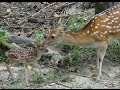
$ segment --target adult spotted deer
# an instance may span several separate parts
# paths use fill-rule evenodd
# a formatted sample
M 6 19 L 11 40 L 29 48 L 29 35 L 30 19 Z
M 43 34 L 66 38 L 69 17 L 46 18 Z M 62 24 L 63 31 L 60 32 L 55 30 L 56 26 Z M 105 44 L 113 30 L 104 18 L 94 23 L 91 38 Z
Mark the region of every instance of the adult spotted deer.
M 41 71 L 41 67 L 40 66 L 37 62 L 37 60 L 39 60 L 42 54 L 47 52 L 47 48 L 46 50 L 43 45 L 37 44 L 35 48 L 36 49 L 26 48 L 28 49 L 22 48 L 16 45 L 16 47 L 14 48 L 12 48 L 6 52 L 6 56 L 10 59 L 9 62 L 10 63 L 5 63 L 6 66 L 9 73 L 13 80 L 15 80 L 15 78 L 11 69 L 11 66 L 17 63 L 23 63 L 24 65 L 25 71 L 25 75 L 26 85 L 29 86 L 28 79 L 28 72 L 27 68 L 28 70 L 28 65 L 30 65 L 32 63 L 39 69 L 40 73 L 38 73 L 42 75 Z
M 116 5 L 112 7 L 94 16 L 81 30 L 77 31 L 67 31 L 65 32 L 63 27 L 61 26 L 59 26 L 51 30 L 48 37 L 45 39 L 44 44 L 48 46 L 51 46 L 62 42 L 66 44 L 70 44 L 74 45 L 79 46 L 89 45 L 96 49 L 97 59 L 96 57 L 97 65 L 97 79 L 99 80 L 101 77 L 101 72 L 103 60 L 105 55 L 108 43 L 109 40 L 120 39 L 120 5 Z

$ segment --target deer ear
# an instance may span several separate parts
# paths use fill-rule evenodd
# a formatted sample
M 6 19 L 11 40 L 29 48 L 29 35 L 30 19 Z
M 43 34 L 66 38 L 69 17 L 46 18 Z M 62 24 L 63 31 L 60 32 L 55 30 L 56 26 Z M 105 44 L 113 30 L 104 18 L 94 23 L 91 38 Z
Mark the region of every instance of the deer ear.
M 62 26 L 58 26 L 57 29 L 60 33 L 64 33 L 65 31 L 64 32 L 64 27 Z
M 62 30 L 60 31 L 65 32 L 67 30 L 67 26 L 65 25 L 63 25 L 61 18 L 58 20 L 58 26 L 59 30 Z
M 62 26 L 58 26 L 57 28 L 62 31 L 63 29 L 64 31 L 64 27 Z

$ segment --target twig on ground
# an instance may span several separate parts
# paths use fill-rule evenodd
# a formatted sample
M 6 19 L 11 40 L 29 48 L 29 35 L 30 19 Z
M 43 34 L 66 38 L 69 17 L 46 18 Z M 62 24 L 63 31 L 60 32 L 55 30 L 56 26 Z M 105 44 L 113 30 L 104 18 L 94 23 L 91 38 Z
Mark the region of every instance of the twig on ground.
M 71 5 L 76 3 L 77 2 L 72 2 L 70 3 L 64 3 L 58 7 L 57 7 L 55 11 L 61 8 Z
M 72 15 L 68 14 L 58 15 L 58 14 L 53 17 L 55 17 L 59 18 L 60 17 L 67 17 L 75 15 L 83 15 L 85 13 L 79 12 L 78 13 L 70 14 Z
M 34 27 L 29 27 L 17 26 L 11 26 L 4 18 L 3 22 L 6 23 L 9 28 L 13 28 L 17 29 L 20 28 L 27 29 L 36 28 Z
M 58 79 L 57 80 L 48 82 L 41 85 L 39 86 L 42 87 L 47 85 L 51 85 L 52 83 L 56 84 L 61 85 L 70 89 L 72 89 L 72 87 L 65 85 L 59 82 L 61 79 L 62 78 Z
M 3 18 L 3 22 L 7 24 L 7 26 L 11 27 L 11 25 L 4 19 Z
M 30 16 L 22 21 L 18 23 L 19 25 L 27 20 L 28 18 L 33 17 L 39 14 L 39 12 L 40 14 L 42 10 L 43 11 L 47 8 L 55 4 L 56 3 L 51 3 L 53 4 L 50 4 L 42 9 L 39 9 L 41 10 L 36 13 Z
M 61 85 L 70 89 L 72 89 L 72 87 L 65 85 L 58 81 L 59 82 L 55 82 L 56 84 Z

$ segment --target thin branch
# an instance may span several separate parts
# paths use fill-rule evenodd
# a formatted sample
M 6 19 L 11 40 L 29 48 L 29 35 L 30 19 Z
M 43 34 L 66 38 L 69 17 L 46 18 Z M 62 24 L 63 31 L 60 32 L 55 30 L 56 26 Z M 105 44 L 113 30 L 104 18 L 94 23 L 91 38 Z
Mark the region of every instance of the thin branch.
M 10 27 L 11 26 L 4 18 L 3 21 L 5 23 Z
M 59 14 L 55 15 L 53 16 L 57 18 L 63 17 L 67 17 L 75 15 L 83 15 L 88 12 L 93 11 L 92 10 L 88 11 L 80 12 L 71 14 L 67 14 L 57 15 Z
M 50 81 L 42 85 L 39 86 L 42 87 L 47 85 L 51 85 L 49 84 L 53 83 L 64 86 L 65 87 L 72 89 L 73 88 L 66 85 L 64 85 L 58 81 L 62 80 L 60 79 L 62 78 L 58 79 L 54 81 Z
M 61 6 L 57 7 L 55 11 L 61 8 L 71 5 L 76 3 L 77 2 L 72 2 L 70 3 L 63 3 Z
M 75 15 L 83 15 L 85 13 L 78 12 L 80 13 L 70 14 L 72 15 L 68 14 L 59 15 L 53 16 L 57 18 L 63 17 L 67 17 Z

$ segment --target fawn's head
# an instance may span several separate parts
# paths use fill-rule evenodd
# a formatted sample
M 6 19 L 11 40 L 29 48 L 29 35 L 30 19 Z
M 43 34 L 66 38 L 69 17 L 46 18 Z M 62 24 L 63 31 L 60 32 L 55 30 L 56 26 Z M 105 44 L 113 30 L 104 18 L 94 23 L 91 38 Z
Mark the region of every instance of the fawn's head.
M 36 43 L 36 44 L 34 48 L 38 51 L 42 52 L 43 53 L 49 52 L 48 51 L 45 44 L 43 43 L 34 42 Z
M 48 34 L 48 35 L 45 39 L 43 43 L 46 45 L 55 45 L 62 42 L 63 41 L 63 37 L 64 31 L 62 26 L 58 26 L 58 27 L 52 29 Z

